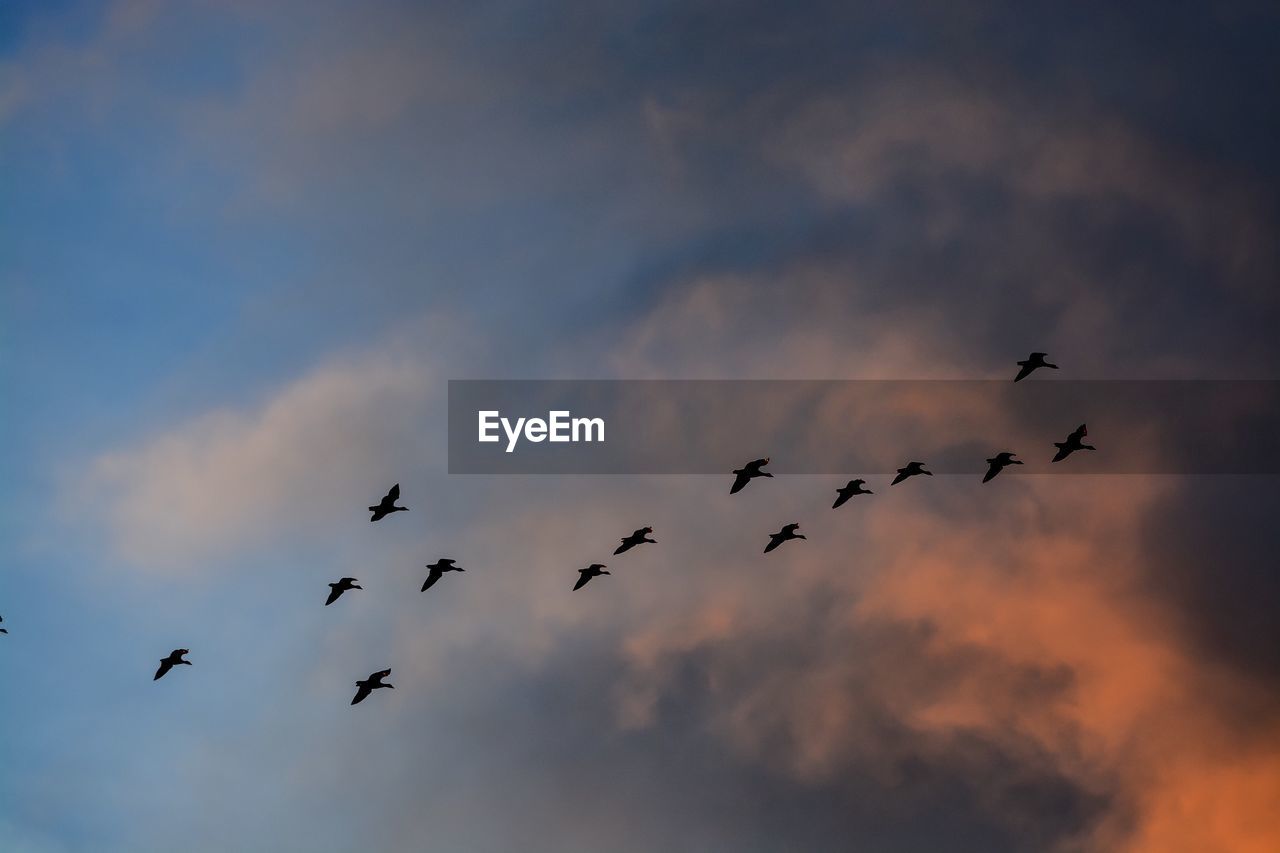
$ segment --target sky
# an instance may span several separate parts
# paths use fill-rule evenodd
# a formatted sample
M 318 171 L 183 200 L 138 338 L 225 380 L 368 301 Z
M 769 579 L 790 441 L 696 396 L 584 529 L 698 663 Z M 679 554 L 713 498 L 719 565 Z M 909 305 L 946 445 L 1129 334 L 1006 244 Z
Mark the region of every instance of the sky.
M 1280 586 L 1273 477 L 1116 475 L 1005 476 L 975 492 L 974 477 L 939 476 L 829 509 L 841 477 L 780 476 L 727 498 L 729 476 L 449 476 L 446 453 L 448 379 L 1005 379 L 1028 351 L 1048 351 L 1069 379 L 1278 379 L 1280 13 L 1272 3 L 424 3 L 54 2 L 0 5 L 0 615 L 0 849 L 8 851 L 778 851 L 1140 853 L 1264 853 L 1280 846 Z M 577 568 L 608 559 L 619 537 L 647 524 L 658 542 L 614 559 L 616 572 L 570 595 Z M 399 480 L 409 510 L 370 526 L 363 508 Z M 350 708 L 354 680 L 389 666 L 395 687 Z M 798 517 L 810 538 L 761 558 L 764 536 Z M 419 595 L 425 564 L 443 555 L 468 568 Z M 194 665 L 152 682 L 159 657 L 185 647 Z M 365 585 L 325 609 L 326 584 L 346 575 Z

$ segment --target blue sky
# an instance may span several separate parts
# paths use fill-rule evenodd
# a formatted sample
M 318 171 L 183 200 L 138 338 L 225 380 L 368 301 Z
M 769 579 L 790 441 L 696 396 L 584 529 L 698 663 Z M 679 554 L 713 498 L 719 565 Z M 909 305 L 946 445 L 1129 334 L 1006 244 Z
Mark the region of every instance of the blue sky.
M 809 549 L 779 555 L 787 584 L 773 587 L 734 531 L 777 528 L 779 506 L 827 508 L 828 483 L 784 478 L 725 506 L 715 478 L 452 478 L 445 475 L 443 395 L 448 378 L 999 378 L 1030 349 L 1047 349 L 1078 378 L 1276 378 L 1277 17 L 1266 4 L 1071 10 L 1056 4 L 530 4 L 7 3 L 0 11 L 0 605 L 10 632 L 1 644 L 0 849 L 17 851 L 326 850 L 932 850 L 1080 850 L 1267 850 L 1279 748 L 1274 563 L 1266 484 L 1131 477 L 1012 485 L 979 511 L 964 484 L 941 478 L 913 501 L 897 494 L 856 515 L 815 517 Z M 566 596 L 575 572 L 645 522 L 661 542 L 586 602 Z M 412 511 L 370 527 L 361 510 L 399 479 Z M 388 665 L 398 686 L 351 710 L 351 681 Z M 470 569 L 418 597 L 420 566 L 447 553 Z M 190 648 L 193 665 L 152 684 L 155 661 L 176 646 Z M 347 574 L 367 587 L 325 610 L 325 583 Z M 1011 543 L 984 554 L 981 533 Z

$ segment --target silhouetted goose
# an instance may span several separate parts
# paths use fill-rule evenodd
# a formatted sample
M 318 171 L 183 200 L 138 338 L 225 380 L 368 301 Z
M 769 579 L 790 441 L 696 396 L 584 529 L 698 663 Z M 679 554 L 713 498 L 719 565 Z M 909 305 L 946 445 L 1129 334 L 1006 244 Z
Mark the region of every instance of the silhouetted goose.
M 361 702 L 370 695 L 373 690 L 381 688 L 394 688 L 394 684 L 384 683 L 383 679 L 389 676 L 391 672 L 390 668 L 377 672 L 373 673 L 365 680 L 358 680 L 356 683 L 358 689 L 353 699 L 350 704 L 354 705 Z
M 189 653 L 189 649 L 175 649 L 165 658 L 161 659 L 159 667 L 154 675 L 153 680 L 159 679 L 172 669 L 173 666 L 183 664 L 188 665 L 192 665 L 190 661 L 182 659 L 184 655 Z
M 400 486 L 397 482 L 381 500 L 378 505 L 368 507 L 368 510 L 372 513 L 371 522 L 375 522 L 392 513 L 400 511 L 407 511 L 408 507 L 395 506 L 395 502 L 400 499 Z
M 769 458 L 755 460 L 734 471 L 736 478 L 731 488 L 730 494 L 738 493 L 751 479 L 758 477 L 773 477 L 772 473 L 762 471 L 761 467 L 769 463 Z
M 768 553 L 786 541 L 794 539 L 806 539 L 807 537 L 802 534 L 797 533 L 799 523 L 786 524 L 778 533 L 771 535 L 769 544 L 764 548 L 764 553 Z
M 913 476 L 922 475 L 932 476 L 932 472 L 925 470 L 923 466 L 925 463 L 917 461 L 911 461 L 904 467 L 897 469 L 897 475 L 891 483 L 891 485 L 896 485 Z
M 442 578 L 444 573 L 453 571 L 464 572 L 463 568 L 455 565 L 455 559 L 446 558 L 425 566 L 430 570 L 428 577 L 424 582 L 420 590 L 424 592 Z
M 337 582 L 327 584 L 332 589 L 325 603 L 325 606 L 331 605 L 345 592 L 352 589 L 363 589 L 356 581 L 359 579 L 348 577 L 344 577 Z
M 647 535 L 653 531 L 653 528 L 647 526 L 635 531 L 630 535 L 621 539 L 621 545 L 615 550 L 614 555 L 620 554 L 640 544 L 647 543 L 651 543 L 656 544 L 656 540 L 647 537 Z
M 0 627 L 0 633 L 2 633 L 7 634 L 8 632 L 6 628 Z M 3 617 L 1 615 L 0 617 L 0 623 L 4 622 L 3 621 Z
M 865 480 L 860 478 L 851 480 L 844 487 L 837 490 L 838 496 L 831 508 L 837 508 L 844 504 L 848 499 L 855 495 L 866 494 L 873 494 L 872 491 L 864 489 Z
M 1078 450 L 1097 450 L 1093 445 L 1082 444 L 1082 438 L 1087 435 L 1086 425 L 1082 424 L 1070 434 L 1064 442 L 1055 442 L 1054 446 L 1059 449 L 1051 462 L 1058 462 L 1064 460 L 1072 453 Z
M 989 467 L 981 482 L 987 482 L 996 476 L 1004 468 L 1010 465 L 1020 465 L 1024 463 L 1019 460 L 1013 459 L 1014 453 L 1010 452 L 1000 452 L 996 456 L 986 459 Z
M 590 566 L 578 570 L 580 576 L 573 588 L 575 591 L 583 587 L 593 578 L 602 575 L 612 574 L 604 569 L 607 567 L 603 564 L 591 564 Z
M 1016 362 L 1021 367 L 1013 382 L 1017 382 L 1025 378 L 1037 369 L 1043 367 L 1054 369 L 1058 369 L 1058 365 L 1050 363 L 1045 360 L 1047 354 L 1042 352 L 1034 352 L 1029 355 L 1027 360 Z

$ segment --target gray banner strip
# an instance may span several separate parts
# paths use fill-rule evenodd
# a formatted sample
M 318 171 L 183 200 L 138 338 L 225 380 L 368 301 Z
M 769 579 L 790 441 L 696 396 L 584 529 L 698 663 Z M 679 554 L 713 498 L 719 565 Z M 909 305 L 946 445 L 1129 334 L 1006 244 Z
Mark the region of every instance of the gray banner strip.
M 742 380 L 450 380 L 448 388 L 448 458 L 450 474 L 724 474 L 755 458 L 771 457 L 770 470 L 777 474 L 885 475 L 912 460 L 921 460 L 936 474 L 977 474 L 987 469 L 985 459 L 1000 451 L 1014 451 L 1026 464 L 1008 469 L 1008 474 L 1280 474 L 1280 456 L 1274 448 L 1280 432 L 1280 382 L 1271 380 L 1087 381 L 1032 379 L 1017 384 L 1006 380 L 862 380 L 840 381 Z M 1087 424 L 1086 443 L 1097 447 L 1052 464 L 1056 446 L 1081 424 Z

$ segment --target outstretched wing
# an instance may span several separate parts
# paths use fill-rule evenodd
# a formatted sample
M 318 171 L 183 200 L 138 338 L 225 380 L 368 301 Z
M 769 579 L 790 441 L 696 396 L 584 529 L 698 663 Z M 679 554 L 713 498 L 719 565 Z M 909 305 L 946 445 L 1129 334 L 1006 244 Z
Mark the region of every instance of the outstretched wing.
M 583 587 L 589 582 L 591 578 L 590 574 L 584 571 L 580 570 L 580 576 L 573 588 L 575 591 Z
M 895 485 L 900 483 L 909 477 L 910 475 L 900 470 L 897 475 L 891 483 L 891 485 Z
M 987 482 L 1001 472 L 1003 466 L 997 462 L 990 462 L 989 467 L 981 482 Z
M 621 539 L 621 545 L 614 551 L 614 555 L 620 554 L 628 550 L 636 544 L 630 537 Z
M 349 704 L 354 705 L 359 703 L 369 696 L 372 690 L 366 682 L 357 682 L 358 689 L 351 703 Z
M 1062 461 L 1070 455 L 1072 451 L 1071 447 L 1067 445 L 1059 443 L 1055 443 L 1055 446 L 1059 448 L 1056 454 L 1051 461 L 1056 462 Z
M 785 540 L 781 535 L 775 534 L 770 536 L 770 541 L 764 549 L 764 553 L 767 553 L 773 550 Z
M 838 496 L 832 506 L 833 509 L 839 507 L 845 503 L 853 493 L 850 491 L 844 491 L 838 490 Z
M 740 491 L 750 480 L 751 476 L 746 469 L 742 469 L 737 472 L 737 476 L 730 490 L 730 494 L 734 494 Z
M 397 483 L 389 490 L 384 501 L 387 503 L 393 503 L 400 499 L 400 485 Z
M 161 660 L 160 665 L 155 674 L 152 681 L 157 680 L 163 676 L 172 668 L 173 664 L 167 658 Z
M 420 590 L 424 592 L 436 583 L 444 574 L 438 569 L 432 568 L 429 573 L 428 577 L 424 582 Z
M 343 591 L 341 587 L 336 586 L 332 586 L 329 594 L 325 603 L 325 606 L 329 606 L 340 597 Z
M 1082 424 L 1069 436 L 1069 440 L 1079 441 L 1080 440 L 1087 435 L 1087 431 L 1086 424 Z

